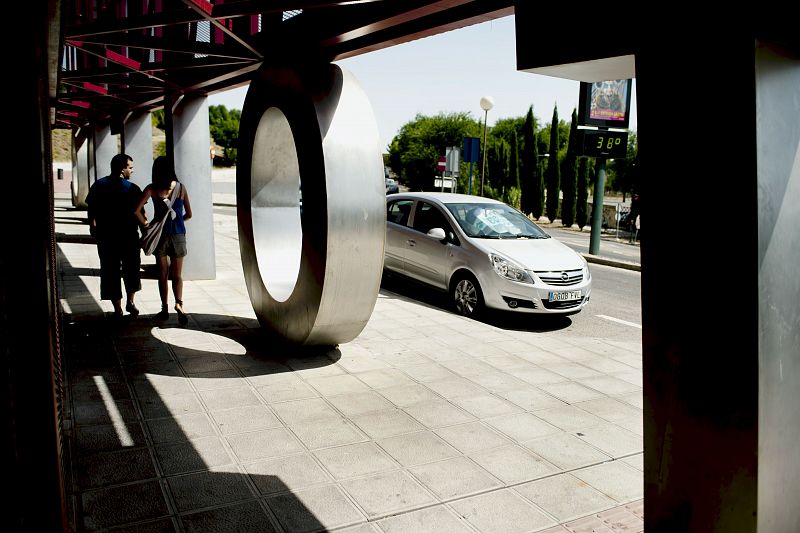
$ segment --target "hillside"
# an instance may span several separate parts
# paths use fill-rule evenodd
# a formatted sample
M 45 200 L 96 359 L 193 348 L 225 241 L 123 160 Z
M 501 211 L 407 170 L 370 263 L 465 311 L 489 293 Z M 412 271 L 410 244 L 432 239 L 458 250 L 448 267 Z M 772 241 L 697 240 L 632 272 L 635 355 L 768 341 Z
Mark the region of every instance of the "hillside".
M 52 140 L 53 162 L 71 162 L 71 138 L 72 132 L 68 129 L 54 129 L 52 132 Z M 163 152 L 163 147 L 159 153 L 159 145 L 165 143 L 165 134 L 163 130 L 153 127 L 153 157 Z

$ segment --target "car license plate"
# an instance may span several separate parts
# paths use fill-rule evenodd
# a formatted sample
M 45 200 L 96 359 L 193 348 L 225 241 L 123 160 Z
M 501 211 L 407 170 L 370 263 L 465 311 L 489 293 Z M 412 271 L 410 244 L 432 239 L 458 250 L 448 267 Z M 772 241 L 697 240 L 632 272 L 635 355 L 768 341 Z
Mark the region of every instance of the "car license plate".
M 549 302 L 560 301 L 568 301 L 577 300 L 581 299 L 582 295 L 582 290 L 578 290 L 574 291 L 554 292 L 554 291 L 549 292 Z

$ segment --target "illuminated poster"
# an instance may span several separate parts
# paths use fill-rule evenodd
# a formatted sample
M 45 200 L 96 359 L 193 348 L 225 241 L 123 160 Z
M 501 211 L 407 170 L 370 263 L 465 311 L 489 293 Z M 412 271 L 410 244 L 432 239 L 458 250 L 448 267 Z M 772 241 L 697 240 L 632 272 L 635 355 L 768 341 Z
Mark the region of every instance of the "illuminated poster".
M 579 125 L 618 128 L 627 128 L 629 121 L 630 104 L 632 85 L 632 79 L 622 79 L 620 80 L 613 80 L 590 82 L 581 82 L 581 87 L 579 111 Z
M 608 120 L 624 122 L 626 118 L 627 109 L 626 104 L 628 100 L 627 96 L 628 80 L 611 80 L 605 81 L 595 82 L 591 84 L 591 92 L 589 118 L 597 120 Z

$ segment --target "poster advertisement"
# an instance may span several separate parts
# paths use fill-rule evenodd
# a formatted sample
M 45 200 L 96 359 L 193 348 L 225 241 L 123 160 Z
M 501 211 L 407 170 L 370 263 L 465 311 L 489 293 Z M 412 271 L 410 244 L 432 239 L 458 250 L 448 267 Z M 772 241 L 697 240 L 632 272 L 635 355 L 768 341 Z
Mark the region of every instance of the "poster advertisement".
M 581 88 L 579 110 L 579 125 L 616 128 L 627 128 L 629 123 L 630 105 L 632 86 L 632 79 L 622 79 L 620 80 L 613 80 L 589 82 L 581 82 Z

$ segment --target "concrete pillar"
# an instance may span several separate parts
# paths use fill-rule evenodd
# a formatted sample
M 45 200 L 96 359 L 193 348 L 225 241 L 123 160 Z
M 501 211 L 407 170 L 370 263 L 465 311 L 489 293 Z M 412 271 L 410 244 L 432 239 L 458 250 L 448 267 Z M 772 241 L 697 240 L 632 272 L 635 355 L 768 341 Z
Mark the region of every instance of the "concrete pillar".
M 90 184 L 89 173 L 89 153 L 90 137 L 88 136 L 86 128 L 80 128 L 72 133 L 72 137 L 73 155 L 72 164 L 73 162 L 71 187 L 72 195 L 72 203 L 74 207 L 84 209 L 87 207 L 86 200 Z
M 122 147 L 122 153 L 128 154 L 134 161 L 134 171 L 131 181 L 135 183 L 142 189 L 151 182 L 151 173 L 153 158 L 152 133 L 152 120 L 150 112 L 133 113 L 125 122 Z
M 94 163 L 94 172 L 92 182 L 100 178 L 107 176 L 110 172 L 110 163 L 113 156 L 119 153 L 118 142 L 117 136 L 111 134 L 110 124 L 96 125 L 94 131 L 94 151 L 90 154 L 90 158 Z
M 135 183 L 143 190 L 151 181 L 151 176 L 153 157 L 152 132 L 152 120 L 150 112 L 140 112 L 132 115 L 126 120 L 122 137 L 122 152 L 133 158 L 134 170 L 131 181 Z M 152 202 L 147 202 L 145 209 L 147 213 L 148 220 L 152 219 L 153 211 Z
M 172 129 L 166 135 L 171 136 L 176 174 L 188 191 L 193 212 L 193 218 L 186 223 L 188 254 L 184 262 L 183 275 L 184 280 L 216 279 L 212 199 L 211 164 L 209 153 L 210 140 L 207 96 L 202 96 L 183 97 L 172 110 Z

